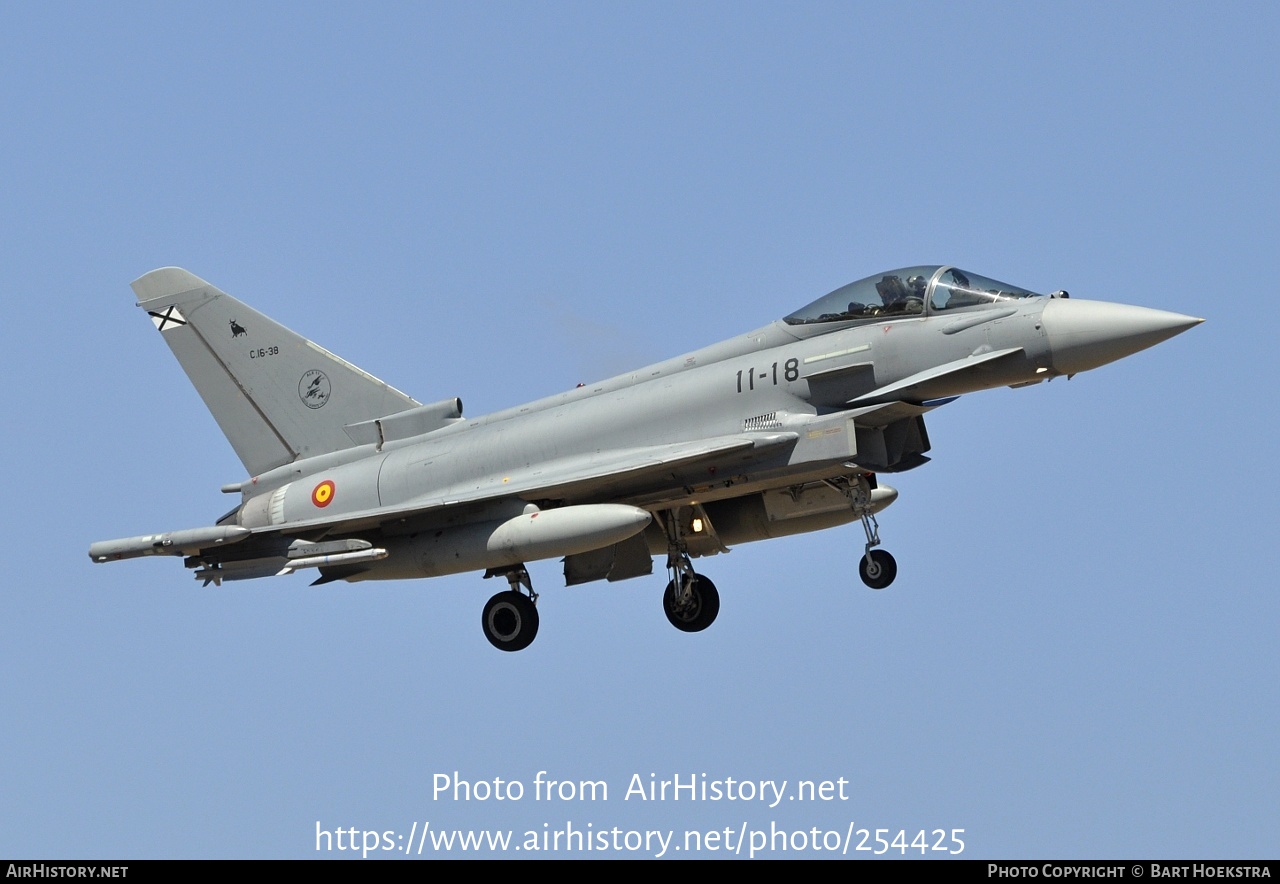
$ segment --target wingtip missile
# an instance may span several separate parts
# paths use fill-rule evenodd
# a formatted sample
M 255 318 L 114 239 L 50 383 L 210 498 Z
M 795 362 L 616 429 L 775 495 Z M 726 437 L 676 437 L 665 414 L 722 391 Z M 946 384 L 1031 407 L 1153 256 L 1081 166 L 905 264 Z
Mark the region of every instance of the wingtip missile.
M 90 545 L 88 556 L 96 563 L 134 558 L 143 556 L 166 555 L 174 556 L 191 555 L 210 547 L 230 544 L 246 539 L 251 533 L 250 529 L 235 525 L 199 528 L 96 542 Z

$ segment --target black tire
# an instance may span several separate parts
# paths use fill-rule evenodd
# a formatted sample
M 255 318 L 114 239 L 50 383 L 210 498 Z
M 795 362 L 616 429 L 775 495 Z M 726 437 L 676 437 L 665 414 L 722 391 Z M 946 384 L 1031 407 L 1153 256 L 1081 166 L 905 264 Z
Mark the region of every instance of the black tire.
M 674 581 L 669 582 L 663 597 L 663 607 L 669 622 L 678 629 L 685 632 L 699 632 L 709 627 L 717 617 L 720 605 L 718 590 L 709 578 L 696 574 L 693 579 L 692 598 L 687 606 L 678 609 L 676 603 L 676 589 Z
M 515 591 L 509 590 L 495 594 L 484 606 L 482 617 L 482 628 L 487 639 L 494 647 L 504 651 L 512 652 L 524 649 L 535 639 L 538 630 L 539 618 L 535 604 L 527 596 Z
M 879 590 L 887 587 L 896 579 L 897 568 L 895 558 L 885 550 L 873 549 L 859 561 L 859 573 L 862 580 L 868 587 Z

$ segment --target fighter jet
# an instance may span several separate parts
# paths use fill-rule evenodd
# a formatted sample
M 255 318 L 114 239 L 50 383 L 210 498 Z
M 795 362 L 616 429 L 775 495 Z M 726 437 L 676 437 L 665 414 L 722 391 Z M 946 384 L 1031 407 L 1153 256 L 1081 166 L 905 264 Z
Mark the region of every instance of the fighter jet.
M 949 266 L 918 266 L 881 273 L 851 283 L 760 329 L 632 372 L 482 417 L 468 418 L 458 397 L 422 404 L 180 268 L 155 269 L 131 284 L 139 303 L 173 352 L 245 467 L 248 478 L 221 487 L 241 503 L 210 526 L 93 543 L 88 552 L 94 563 L 151 555 L 180 556 L 204 585 L 318 569 L 316 583 L 431 577 L 473 570 L 508 582 L 482 609 L 483 634 L 504 652 L 526 648 L 540 624 L 528 562 L 562 558 L 566 585 L 650 576 L 655 556 L 665 556 L 664 612 L 673 626 L 687 633 L 705 630 L 716 618 L 721 601 L 715 585 L 693 563 L 736 545 L 860 522 L 866 537 L 859 574 L 875 590 L 893 583 L 898 565 L 881 546 L 877 517 L 899 494 L 879 477 L 925 465 L 930 444 L 923 415 L 965 394 L 990 388 L 1026 386 L 1095 368 L 1158 344 L 1203 320 L 1150 308 L 1040 294 Z

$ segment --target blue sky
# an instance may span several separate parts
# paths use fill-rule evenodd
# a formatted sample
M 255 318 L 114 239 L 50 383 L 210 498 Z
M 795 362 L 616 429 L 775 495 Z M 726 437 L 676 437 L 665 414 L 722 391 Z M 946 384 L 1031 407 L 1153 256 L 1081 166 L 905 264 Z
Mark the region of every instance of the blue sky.
M 316 857 L 315 825 L 406 833 L 416 821 L 436 828 L 753 829 L 965 829 L 965 857 L 1275 857 L 1280 813 L 1277 731 L 1274 364 L 1275 296 L 1267 282 L 1277 241 L 1277 12 L 1271 4 L 511 4 L 111 4 L 10 4 L 0 11 L 0 264 L 8 297 L 0 331 L 9 503 L 1 517 L 9 551 L 0 574 L 0 855 L 46 857 Z M 743 547 L 700 564 L 721 589 L 721 618 L 702 635 L 676 633 L 661 614 L 662 577 L 564 589 L 555 561 L 532 565 L 543 621 L 537 642 L 522 654 L 498 654 L 480 634 L 479 609 L 495 588 L 478 575 L 309 589 L 306 575 L 203 589 L 171 559 L 92 566 L 84 552 L 97 539 L 209 524 L 232 504 L 218 486 L 244 478 L 241 466 L 129 292 L 129 281 L 156 266 L 179 264 L 425 402 L 457 394 L 476 416 L 758 328 L 850 280 L 898 266 L 947 262 L 1026 287 L 1196 314 L 1208 322 L 1166 344 L 1069 381 L 970 396 L 929 416 L 933 462 L 893 480 L 902 497 L 880 520 L 901 569 L 893 589 L 875 594 L 857 580 L 858 526 Z M 748 780 L 848 780 L 848 799 L 821 803 L 643 802 L 622 796 L 633 774 Z M 541 769 L 555 779 L 607 781 L 610 798 L 591 803 L 435 800 L 435 774 L 532 782 Z

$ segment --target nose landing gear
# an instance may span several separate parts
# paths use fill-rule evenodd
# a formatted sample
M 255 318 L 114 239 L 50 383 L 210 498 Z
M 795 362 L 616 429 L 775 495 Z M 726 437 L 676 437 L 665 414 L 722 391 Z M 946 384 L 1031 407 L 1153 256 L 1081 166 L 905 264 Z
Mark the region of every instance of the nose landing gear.
M 896 578 L 897 570 L 896 559 L 887 551 L 877 548 L 881 542 L 878 533 L 878 524 L 872 510 L 872 483 L 865 474 L 848 481 L 845 493 L 855 514 L 860 518 L 867 539 L 863 556 L 859 562 L 859 574 L 863 582 L 869 587 L 877 590 L 887 588 Z

